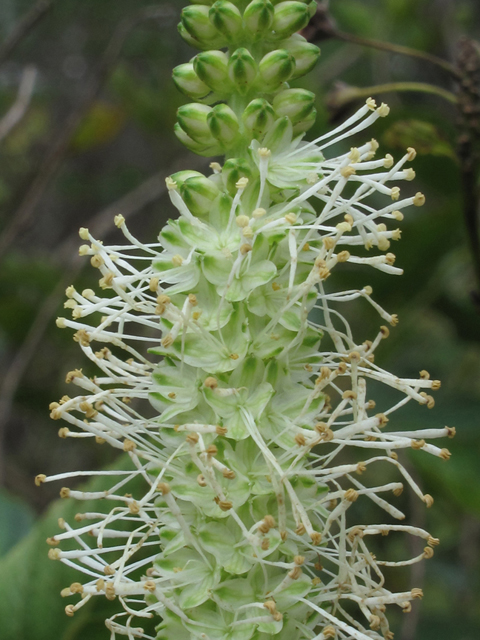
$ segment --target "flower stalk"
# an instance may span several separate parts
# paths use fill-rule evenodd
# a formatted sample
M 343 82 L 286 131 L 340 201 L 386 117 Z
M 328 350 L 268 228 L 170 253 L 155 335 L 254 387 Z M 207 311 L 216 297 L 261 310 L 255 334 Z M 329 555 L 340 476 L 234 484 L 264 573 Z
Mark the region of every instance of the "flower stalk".
M 95 595 L 119 600 L 119 612 L 106 622 L 112 636 L 164 640 L 303 640 L 392 638 L 385 611 L 388 604 L 408 612 L 420 589 L 393 594 L 385 583 L 382 567 L 402 567 L 432 556 L 438 540 L 422 529 L 397 523 L 406 517 L 394 503 L 406 482 L 428 508 L 433 503 L 398 460 L 398 450 L 414 448 L 446 460 L 451 454 L 427 440 L 454 436 L 454 428 L 395 432 L 393 413 L 411 400 L 431 408 L 440 383 L 422 371 L 418 379 L 402 379 L 375 364 L 376 351 L 390 331 L 384 324 L 371 341 L 354 337 L 341 305 L 360 299 L 372 305 L 385 323 L 394 326 L 399 319 L 374 301 L 371 286 L 338 291 L 327 282 L 333 270 L 351 264 L 400 275 L 390 243 L 399 239 L 404 209 L 424 205 L 424 195 L 402 196 L 398 183 L 414 179 L 412 148 L 396 162 L 391 156 L 377 157 L 378 144 L 374 139 L 349 149 L 344 143 L 389 114 L 389 108 L 371 100 L 337 129 L 307 143 L 302 139 L 315 120 L 314 95 L 287 83 L 312 69 L 320 52 L 295 32 L 307 24 L 316 3 L 220 0 L 212 4 L 194 4 L 183 10 L 179 33 L 202 53 L 174 70 L 174 83 L 195 102 L 179 108 L 175 135 L 191 150 L 204 156 L 225 155 L 223 163 L 211 162 L 212 175 L 183 170 L 167 178 L 168 195 L 179 216 L 162 229 L 156 242 L 146 245 L 132 236 L 120 214 L 114 220 L 125 239 L 124 244 L 105 246 L 81 228 L 81 251 L 99 271 L 99 291 L 68 288 L 66 306 L 73 318 L 58 318 L 57 326 L 72 329 L 83 353 L 99 370 L 92 379 L 78 369 L 67 374 L 66 382 L 80 388 L 80 394 L 51 404 L 51 418 L 69 423 L 58 432 L 64 438 L 92 438 L 126 453 L 127 469 L 37 476 L 37 484 L 85 475 L 105 475 L 104 492 L 61 489 L 62 498 L 103 501 L 104 510 L 76 514 L 75 523 L 60 522 L 61 532 L 49 539 L 51 558 L 78 568 L 84 579 L 61 592 L 78 600 L 65 608 L 70 616 Z M 391 561 L 375 557 L 368 547 L 371 538 L 392 533 L 410 534 L 426 541 L 420 557 Z M 354 503 L 370 500 L 385 513 L 387 524 L 360 524 Z M 397 402 L 379 413 L 368 389 L 372 381 L 398 391 Z M 380 485 L 374 470 L 381 464 L 395 473 Z M 137 620 L 154 618 L 156 632 L 146 631 Z M 62 541 L 76 541 L 76 550 L 62 550 Z M 353 617 L 349 603 L 357 604 L 359 615 Z

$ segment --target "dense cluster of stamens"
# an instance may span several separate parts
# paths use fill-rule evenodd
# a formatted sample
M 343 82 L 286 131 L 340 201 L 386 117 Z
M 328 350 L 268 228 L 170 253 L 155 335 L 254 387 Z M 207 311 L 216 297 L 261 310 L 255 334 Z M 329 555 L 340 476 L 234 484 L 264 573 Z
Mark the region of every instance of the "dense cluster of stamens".
M 60 522 L 61 532 L 50 538 L 50 557 L 77 568 L 84 578 L 61 593 L 81 597 L 65 609 L 70 616 L 95 595 L 121 601 L 120 612 L 106 622 L 113 637 L 203 640 L 303 640 L 392 638 L 385 612 L 390 603 L 408 612 L 421 590 L 393 594 L 385 584 L 381 568 L 404 566 L 432 556 L 437 540 L 421 529 L 403 524 L 404 514 L 394 505 L 406 482 L 428 508 L 433 503 L 398 460 L 398 449 L 418 449 L 447 460 L 450 453 L 426 440 L 454 436 L 454 428 L 402 431 L 390 430 L 391 414 L 411 400 L 432 408 L 431 392 L 441 385 L 422 371 L 418 379 L 402 379 L 374 364 L 375 351 L 390 331 L 383 325 L 372 341 L 358 342 L 338 307 L 360 298 L 373 305 L 385 322 L 394 326 L 398 319 L 373 301 L 371 288 L 336 291 L 326 282 L 336 265 L 368 265 L 390 274 L 401 274 L 389 245 L 400 237 L 400 230 L 386 226 L 403 219 L 403 208 L 423 205 L 423 194 L 401 199 L 397 181 L 413 179 L 414 171 L 404 166 L 416 156 L 412 148 L 397 163 L 389 156 L 375 160 L 376 140 L 333 158 L 326 150 L 388 114 L 388 107 L 370 101 L 334 132 L 307 144 L 293 137 L 290 123 L 269 140 L 250 144 L 251 158 L 259 173 L 238 179 L 232 195 L 222 187 L 222 166 L 214 162 L 212 177 L 184 171 L 167 180 L 171 200 L 181 216 L 161 230 L 158 243 L 143 245 L 130 234 L 121 215 L 114 219 L 128 244 L 106 247 L 81 228 L 81 251 L 100 272 L 100 294 L 68 288 L 66 305 L 74 319 L 58 318 L 57 326 L 70 328 L 85 355 L 100 371 L 91 379 L 78 370 L 68 373 L 66 381 L 80 388 L 80 394 L 51 404 L 51 418 L 69 422 L 58 434 L 65 438 L 89 437 L 123 451 L 128 461 L 124 469 L 37 477 L 37 484 L 81 476 L 105 476 L 106 488 L 98 493 L 62 488 L 62 498 L 103 501 L 105 508 L 76 515 L 75 523 Z M 421 556 L 393 561 L 376 558 L 369 548 L 370 538 L 400 531 L 426 541 Z M 358 524 L 351 506 L 367 498 L 386 514 L 387 524 Z M 398 391 L 397 402 L 379 413 L 366 390 L 370 380 Z M 159 616 L 156 637 L 142 628 L 140 619 Z M 194 194 L 183 186 L 192 176 L 204 182 Z M 378 486 L 374 469 L 383 463 L 385 481 Z M 62 541 L 76 541 L 76 550 L 62 550 Z M 359 615 L 353 614 L 349 602 L 358 605 Z M 398 472 L 392 481 L 387 469 Z M 271 198 L 281 190 L 284 198 Z

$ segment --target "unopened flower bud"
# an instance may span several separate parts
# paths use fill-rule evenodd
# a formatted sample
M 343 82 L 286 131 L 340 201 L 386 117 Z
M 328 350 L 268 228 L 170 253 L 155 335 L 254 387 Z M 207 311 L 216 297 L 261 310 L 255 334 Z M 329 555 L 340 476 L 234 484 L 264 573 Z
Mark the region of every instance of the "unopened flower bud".
M 199 142 L 190 137 L 182 128 L 179 123 L 175 123 L 174 128 L 174 132 L 177 138 L 190 150 L 202 156 L 208 156 L 217 155 L 221 152 L 221 148 L 213 137 L 211 138 L 210 142 Z
M 310 11 L 308 5 L 302 2 L 298 2 L 294 0 L 287 0 L 276 5 L 275 8 L 272 28 L 278 38 L 287 38 L 303 28 L 307 25 L 310 19 Z
M 193 177 L 205 177 L 202 173 L 192 170 L 182 170 L 184 171 L 179 171 L 171 175 L 170 178 L 175 183 L 179 189 L 187 179 Z
M 235 195 L 237 190 L 236 185 L 239 179 L 244 177 L 249 178 L 251 177 L 251 170 L 249 164 L 241 158 L 231 158 L 225 162 L 222 172 L 223 181 L 227 189 L 231 195 Z
M 274 5 L 268 0 L 253 0 L 246 8 L 243 15 L 243 19 L 248 33 L 256 36 L 260 36 L 271 28 L 274 17 Z
M 307 40 L 298 34 L 294 34 L 291 38 L 281 43 L 281 47 L 293 55 L 295 62 L 295 68 L 290 79 L 295 79 L 308 73 L 316 64 L 320 55 L 320 49 L 316 46 L 306 41 Z
M 228 57 L 223 51 L 214 50 L 200 53 L 194 58 L 193 62 L 194 70 L 202 82 L 213 90 L 220 93 L 226 93 L 231 87 L 231 82 L 228 76 Z
M 294 137 L 309 130 L 315 123 L 317 115 L 316 109 L 313 109 L 311 113 L 306 117 L 293 126 L 293 135 Z
M 177 112 L 178 120 L 182 128 L 190 138 L 198 142 L 208 144 L 212 142 L 212 136 L 207 121 L 207 117 L 212 110 L 212 108 L 202 104 L 196 103 L 192 103 L 181 106 Z
M 184 94 L 193 99 L 201 99 L 210 93 L 210 88 L 205 83 L 200 80 L 195 71 L 192 63 L 187 63 L 175 67 L 172 74 L 173 80 L 178 89 Z
M 252 134 L 254 138 L 258 138 L 262 137 L 274 121 L 274 110 L 267 100 L 258 98 L 251 101 L 247 106 L 242 115 L 242 119 L 245 126 Z
M 203 215 L 209 212 L 213 202 L 221 192 L 219 190 L 211 180 L 203 176 L 194 176 L 186 180 L 183 184 L 180 190 L 183 198 L 190 211 L 195 215 Z
M 236 6 L 227 0 L 217 0 L 209 10 L 209 17 L 212 24 L 226 39 L 230 43 L 236 42 L 243 33 L 242 18 L 241 14 Z
M 288 116 L 292 123 L 294 125 L 304 119 L 311 114 L 314 109 L 315 94 L 309 91 L 302 89 L 289 89 L 278 94 L 273 101 L 273 107 L 278 117 Z
M 262 59 L 259 64 L 260 77 L 263 89 L 268 91 L 276 88 L 291 77 L 295 68 L 295 60 L 293 56 L 285 50 L 279 49 L 266 54 Z
M 210 112 L 207 118 L 209 130 L 212 136 L 222 143 L 227 148 L 232 145 L 236 138 L 239 130 L 239 122 L 233 110 L 227 104 L 218 104 Z
M 257 76 L 257 66 L 253 57 L 246 48 L 239 48 L 230 56 L 228 67 L 228 74 L 230 79 L 235 86 L 238 92 L 243 95 L 250 89 Z
M 220 34 L 209 18 L 209 7 L 195 4 L 186 7 L 182 10 L 181 19 L 181 23 L 185 29 L 194 39 L 198 40 L 200 44 L 205 43 L 214 48 L 219 48 L 218 42 Z

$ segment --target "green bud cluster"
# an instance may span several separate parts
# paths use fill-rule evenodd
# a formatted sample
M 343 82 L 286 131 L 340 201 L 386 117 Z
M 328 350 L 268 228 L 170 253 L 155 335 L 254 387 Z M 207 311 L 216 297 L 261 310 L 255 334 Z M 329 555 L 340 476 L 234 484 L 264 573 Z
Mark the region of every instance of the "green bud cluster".
M 276 3 L 265 0 L 254 0 L 248 4 L 218 0 L 214 3 L 197 3 L 183 9 L 179 30 L 184 40 L 202 51 L 189 62 L 176 67 L 173 73 L 174 82 L 180 91 L 196 102 L 180 108 L 175 133 L 185 146 L 196 153 L 206 156 L 225 154 L 245 158 L 248 145 L 252 139 L 261 141 L 279 118 L 288 117 L 292 123 L 294 136 L 306 132 L 315 122 L 314 95 L 308 91 L 290 88 L 287 83 L 308 73 L 314 66 L 319 56 L 320 50 L 296 32 L 306 26 L 316 7 L 315 2 L 307 3 L 292 0 Z

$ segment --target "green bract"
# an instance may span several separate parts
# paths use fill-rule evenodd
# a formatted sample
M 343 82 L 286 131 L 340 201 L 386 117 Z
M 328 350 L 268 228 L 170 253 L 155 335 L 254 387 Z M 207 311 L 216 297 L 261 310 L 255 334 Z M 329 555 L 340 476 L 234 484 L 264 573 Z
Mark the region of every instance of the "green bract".
M 423 374 L 419 380 L 402 379 L 374 364 L 374 352 L 389 330 L 384 325 L 371 341 L 357 341 L 337 305 L 357 299 L 368 301 L 388 324 L 398 321 L 371 298 L 371 287 L 336 291 L 326 282 L 337 264 L 366 265 L 399 276 L 390 244 L 401 236 L 391 223 L 403 219 L 402 208 L 424 204 L 423 194 L 401 199 L 398 181 L 413 179 L 413 171 L 403 166 L 416 155 L 412 148 L 396 164 L 391 156 L 375 159 L 376 140 L 332 154 L 330 148 L 388 115 L 388 107 L 370 100 L 336 130 L 308 143 L 302 139 L 315 120 L 314 94 L 287 84 L 312 69 L 320 51 L 295 32 L 306 25 L 315 8 L 314 2 L 202 1 L 183 9 L 179 31 L 186 41 L 203 51 L 173 71 L 177 88 L 195 102 L 179 107 L 175 133 L 188 149 L 205 156 L 227 155 L 223 162 L 212 162 L 210 175 L 184 169 L 167 178 L 169 196 L 180 217 L 167 223 L 153 244 L 143 244 L 131 236 L 121 215 L 114 220 L 127 239 L 127 246 L 105 246 L 81 228 L 82 252 L 100 272 L 101 295 L 68 287 L 66 305 L 74 319 L 58 318 L 58 326 L 75 328 L 75 339 L 99 371 L 91 380 L 78 369 L 69 373 L 66 380 L 80 386 L 82 395 L 51 404 L 52 419 L 64 419 L 79 432 L 128 453 L 130 465 L 125 471 L 104 472 L 111 483 L 94 495 L 64 488 L 61 496 L 82 499 L 101 498 L 113 506 L 104 513 L 79 513 L 73 526 L 60 522 L 64 530 L 51 539 L 50 557 L 78 566 L 87 575 L 61 593 L 82 598 L 65 609 L 70 616 L 94 595 L 119 600 L 121 611 L 106 622 L 111 634 L 153 640 L 262 640 L 391 639 L 384 605 L 397 604 L 407 611 L 420 590 L 392 594 L 385 585 L 382 567 L 367 546 L 369 537 L 401 530 L 426 540 L 425 558 L 437 542 L 424 530 L 403 524 L 360 525 L 346 512 L 356 500 L 369 498 L 393 520 L 405 517 L 393 503 L 403 483 L 359 476 L 378 461 L 397 471 L 428 507 L 432 503 L 397 460 L 396 450 L 414 447 L 448 460 L 449 452 L 424 440 L 453 434 L 448 428 L 400 433 L 385 429 L 393 411 L 412 399 L 430 407 L 434 399 L 425 392 L 440 385 Z M 370 380 L 395 388 L 404 399 L 378 414 L 366 388 Z M 75 540 L 77 549 L 62 550 L 62 540 Z M 349 614 L 355 602 L 365 619 Z M 390 567 L 410 564 L 420 558 L 389 563 Z M 64 426 L 62 437 L 80 435 Z M 41 475 L 36 483 L 54 480 Z

